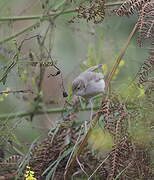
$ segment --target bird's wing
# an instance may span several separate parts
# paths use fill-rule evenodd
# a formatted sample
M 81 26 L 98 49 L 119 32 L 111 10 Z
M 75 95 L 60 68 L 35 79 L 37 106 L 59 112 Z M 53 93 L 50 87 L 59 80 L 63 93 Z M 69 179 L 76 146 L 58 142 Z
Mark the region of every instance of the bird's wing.
M 97 72 L 93 72 L 89 71 L 90 72 L 84 71 L 86 72 L 81 73 L 80 77 L 81 75 L 87 83 L 85 84 L 89 84 L 91 81 L 95 82 L 93 81 L 97 82 L 102 79 L 104 79 L 104 77 L 102 73 Z
M 98 69 L 102 68 L 102 64 L 101 64 L 94 66 L 87 69 L 85 72 L 91 72 Z

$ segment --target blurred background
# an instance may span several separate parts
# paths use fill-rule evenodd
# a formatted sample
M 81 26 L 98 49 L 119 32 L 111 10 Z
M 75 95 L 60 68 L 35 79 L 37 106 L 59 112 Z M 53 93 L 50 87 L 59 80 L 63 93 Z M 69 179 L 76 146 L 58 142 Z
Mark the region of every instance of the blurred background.
M 65 103 L 66 98 L 63 97 L 64 88 L 68 95 L 67 100 L 72 99 L 71 94 L 71 82 L 79 73 L 89 67 L 100 63 L 104 65 L 102 70 L 106 78 L 125 43 L 129 34 L 132 30 L 136 21 L 136 16 L 126 17 L 116 17 L 107 11 L 106 16 L 103 22 L 99 24 L 95 24 L 82 19 L 75 19 L 73 23 L 68 22 L 76 15 L 73 13 L 62 14 L 55 19 L 44 20 L 34 19 L 33 16 L 41 16 L 47 12 L 46 5 L 51 8 L 48 12 L 56 13 L 55 9 L 62 9 L 61 5 L 65 2 L 61 0 L 53 0 L 48 2 L 41 0 L 0 0 L 0 14 L 1 18 L 6 17 L 14 17 L 31 16 L 33 18 L 27 20 L 22 20 L 12 21 L 11 19 L 6 21 L 0 19 L 0 64 L 1 70 L 0 75 L 2 78 L 4 71 L 4 67 L 10 63 L 12 58 L 17 51 L 17 47 L 19 46 L 23 39 L 39 35 L 44 37 L 49 27 L 49 31 L 45 39 L 45 47 L 49 50 L 50 48 L 50 55 L 56 65 L 61 70 L 61 75 L 47 77 L 49 74 L 55 71 L 54 67 L 46 67 L 40 91 L 42 99 L 40 105 L 45 110 L 49 108 L 63 108 Z M 36 90 L 36 77 L 39 71 L 37 66 L 31 66 L 24 62 L 29 61 L 30 53 L 34 55 L 36 62 L 39 58 L 40 48 L 38 45 L 37 38 L 32 38 L 32 39 L 25 41 L 19 54 L 19 59 L 17 65 L 13 67 L 7 75 L 5 85 L 1 82 L 0 87 L 0 91 L 10 90 L 15 91 L 19 90 L 30 89 L 34 91 L 34 94 L 28 93 L 12 93 L 5 95 L 1 95 L 0 104 L 0 115 L 6 114 L 6 118 L 1 121 L 1 131 L 5 132 L 1 137 L 1 142 L 6 142 L 6 140 L 15 142 L 20 146 L 23 141 L 25 145 L 45 134 L 54 127 L 57 121 L 60 122 L 63 118 L 63 113 L 58 113 L 50 114 L 46 113 L 34 116 L 32 122 L 28 116 L 9 118 L 10 113 L 28 112 L 34 110 L 34 101 Z M 135 78 L 140 66 L 147 55 L 145 48 L 138 48 L 136 45 L 136 37 L 134 37 L 130 44 L 114 78 L 112 83 L 114 91 L 125 93 L 128 88 L 128 84 Z M 20 32 L 24 29 L 32 25 L 37 22 L 40 24 L 9 40 L 5 40 Z M 88 120 L 90 112 L 80 112 L 77 118 L 82 121 Z M 67 9 L 74 9 L 79 1 L 70 1 L 70 5 L 65 4 Z M 113 10 L 116 6 L 109 7 Z M 24 152 L 27 147 L 22 147 Z M 115 1 L 106 1 L 110 3 Z

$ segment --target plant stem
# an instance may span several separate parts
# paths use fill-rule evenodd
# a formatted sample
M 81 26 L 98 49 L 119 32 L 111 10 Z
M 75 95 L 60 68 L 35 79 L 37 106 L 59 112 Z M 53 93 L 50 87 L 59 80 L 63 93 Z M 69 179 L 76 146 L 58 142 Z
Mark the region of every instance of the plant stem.
M 76 10 L 66 10 L 68 11 L 58 12 L 52 12 L 46 15 L 38 15 L 24 16 L 14 16 L 4 17 L 0 17 L 0 21 L 17 21 L 30 20 L 34 20 L 38 19 L 43 20 L 47 19 L 52 16 L 62 15 L 76 12 Z
M 29 116 L 33 114 L 35 114 L 35 116 L 38 115 L 43 115 L 45 113 L 52 114 L 56 113 L 67 112 L 68 110 L 69 109 L 57 108 L 53 109 L 52 107 L 52 109 L 40 110 L 39 110 L 35 112 L 31 111 L 33 112 L 29 111 L 31 112 L 18 112 L 12 113 L 2 114 L 0 115 L 0 119 L 7 119 L 5 118 L 12 119 L 18 117 L 18 118 L 20 117 L 24 117 Z M 89 107 L 85 107 L 83 108 L 79 108 L 79 111 L 89 111 L 92 109 Z M 95 106 L 94 109 L 94 110 L 98 110 L 99 108 L 99 106 Z
M 84 136 L 79 146 L 75 152 L 74 153 L 72 157 L 72 158 L 67 166 L 67 168 L 65 172 L 65 176 L 64 179 L 66 180 L 70 178 L 70 175 L 73 168 L 73 166 L 76 160 L 76 157 L 80 157 L 79 156 L 82 152 L 85 146 L 86 145 L 89 138 L 92 132 L 93 128 L 93 126 L 94 128 L 96 124 L 101 115 L 101 113 L 98 113 L 97 111 L 97 113 L 92 121 L 92 123 L 88 130 L 87 134 Z
M 27 31 L 30 30 L 39 25 L 39 22 L 35 23 L 23 29 L 19 32 L 5 39 L 0 41 L 0 44 L 2 44 L 11 40 L 22 34 Z
M 116 1 L 118 2 L 113 2 L 105 3 L 106 8 L 108 6 L 115 6 L 120 5 L 124 3 L 124 1 Z
M 61 12 L 50 12 L 49 14 L 45 15 L 38 15 L 22 16 L 14 16 L 4 17 L 0 17 L 0 21 L 16 21 L 31 20 L 40 19 L 42 20 L 47 19 L 52 16 L 57 16 L 57 15 L 59 16 L 60 15 L 72 13 L 76 12 L 76 9 L 71 9 L 73 10 L 69 10 Z M 124 2 L 122 1 L 117 1 L 119 2 L 114 2 L 106 3 L 105 5 L 106 7 L 120 5 Z
M 47 15 L 41 16 L 43 15 L 32 16 L 28 16 L 12 17 L 2 17 L 1 16 L 0 21 L 12 21 L 23 20 L 28 20 L 37 19 L 41 20 L 39 21 L 44 20 L 50 17 L 50 16 L 54 16 L 57 17 L 61 15 L 71 13 L 76 11 L 74 10 L 69 10 L 67 11 L 55 13 L 51 13 Z M 35 22 L 35 23 L 25 28 L 19 32 L 5 39 L 0 41 L 0 44 L 2 44 L 11 40 L 22 34 L 27 31 L 31 29 L 40 25 L 40 22 Z
M 137 25 L 136 23 L 132 31 L 128 37 L 126 42 L 123 47 L 119 55 L 116 60 L 111 72 L 110 73 L 107 80 L 106 84 L 106 88 L 107 90 L 109 86 L 111 81 L 112 81 L 112 80 L 117 68 L 118 68 L 119 64 L 120 63 L 122 58 L 124 55 L 126 51 L 126 49 L 127 49 L 129 44 L 137 29 Z

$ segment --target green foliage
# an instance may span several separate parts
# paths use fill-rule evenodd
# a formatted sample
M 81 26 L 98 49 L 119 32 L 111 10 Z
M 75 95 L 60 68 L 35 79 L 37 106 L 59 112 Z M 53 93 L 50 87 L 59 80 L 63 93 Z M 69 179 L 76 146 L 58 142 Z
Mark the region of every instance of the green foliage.
M 99 152 L 105 151 L 107 150 L 111 150 L 114 144 L 113 142 L 113 138 L 109 132 L 102 128 L 98 126 L 98 127 L 96 126 L 93 130 L 91 135 L 88 141 L 92 149 L 97 150 Z

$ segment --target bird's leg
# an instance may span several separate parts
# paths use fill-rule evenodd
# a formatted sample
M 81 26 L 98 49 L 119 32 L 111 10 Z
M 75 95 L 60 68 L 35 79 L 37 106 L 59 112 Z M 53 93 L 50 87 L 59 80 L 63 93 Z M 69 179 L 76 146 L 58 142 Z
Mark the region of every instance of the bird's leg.
M 90 121 L 92 121 L 93 113 L 93 98 L 91 98 L 90 97 L 89 102 L 91 108 L 90 117 Z
M 84 123 L 85 134 L 87 134 L 88 130 L 88 121 L 86 119 Z
M 82 99 L 79 95 L 79 99 L 81 107 L 82 108 L 84 108 L 83 101 L 82 103 Z

